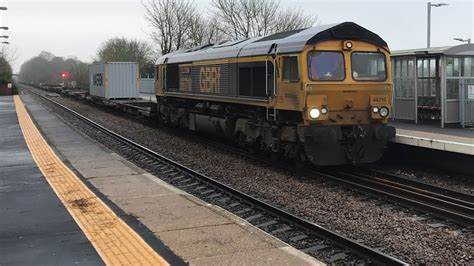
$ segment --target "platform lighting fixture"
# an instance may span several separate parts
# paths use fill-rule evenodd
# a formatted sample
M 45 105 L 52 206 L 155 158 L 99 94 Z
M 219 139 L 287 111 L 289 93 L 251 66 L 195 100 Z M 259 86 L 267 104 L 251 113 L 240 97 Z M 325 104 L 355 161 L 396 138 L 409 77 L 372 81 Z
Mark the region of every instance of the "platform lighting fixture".
M 428 2 L 427 5 L 427 48 L 430 48 L 431 27 L 431 7 L 438 7 L 446 6 L 450 5 L 446 3 L 442 3 L 434 4 L 430 2 Z
M 471 39 L 470 38 L 466 39 L 458 38 L 454 38 L 452 39 L 458 41 L 463 42 L 467 42 L 469 45 L 471 43 Z

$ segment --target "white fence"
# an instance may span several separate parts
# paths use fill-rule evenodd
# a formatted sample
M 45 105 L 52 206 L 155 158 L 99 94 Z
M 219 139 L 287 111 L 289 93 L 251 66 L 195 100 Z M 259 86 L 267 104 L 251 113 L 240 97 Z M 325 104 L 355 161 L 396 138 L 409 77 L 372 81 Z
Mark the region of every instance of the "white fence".
M 155 94 L 154 81 L 154 79 L 152 78 L 141 78 L 139 84 L 139 92 L 145 94 Z

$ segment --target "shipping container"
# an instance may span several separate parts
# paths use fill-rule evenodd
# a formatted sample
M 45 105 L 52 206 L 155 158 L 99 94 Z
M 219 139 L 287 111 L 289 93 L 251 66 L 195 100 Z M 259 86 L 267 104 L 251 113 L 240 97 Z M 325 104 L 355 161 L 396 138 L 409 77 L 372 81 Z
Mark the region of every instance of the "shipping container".
M 89 69 L 90 83 L 90 90 L 89 92 L 92 97 L 98 97 L 108 99 L 134 99 L 139 97 L 139 68 L 137 63 L 131 62 L 108 62 L 106 63 L 96 63 L 91 65 Z

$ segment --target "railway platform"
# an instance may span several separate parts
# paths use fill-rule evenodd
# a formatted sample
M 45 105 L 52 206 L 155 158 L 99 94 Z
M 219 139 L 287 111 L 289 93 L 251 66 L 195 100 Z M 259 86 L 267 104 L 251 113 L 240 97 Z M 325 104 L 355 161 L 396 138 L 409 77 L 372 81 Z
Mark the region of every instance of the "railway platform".
M 90 265 L 111 264 L 176 265 L 184 264 L 207 265 L 321 265 L 322 263 L 289 246 L 234 215 L 216 206 L 208 204 L 164 182 L 134 165 L 101 145 L 76 131 L 29 95 L 11 97 L 0 97 L 0 211 L 0 265 L 14 265 L 37 264 L 57 265 L 82 264 Z
M 390 124 L 396 128 L 397 133 L 395 138 L 391 142 L 402 144 L 419 147 L 435 150 L 451 152 L 466 155 L 474 155 L 474 129 L 470 128 L 440 128 L 439 126 L 421 125 L 420 124 L 416 125 L 411 123 L 391 122 Z

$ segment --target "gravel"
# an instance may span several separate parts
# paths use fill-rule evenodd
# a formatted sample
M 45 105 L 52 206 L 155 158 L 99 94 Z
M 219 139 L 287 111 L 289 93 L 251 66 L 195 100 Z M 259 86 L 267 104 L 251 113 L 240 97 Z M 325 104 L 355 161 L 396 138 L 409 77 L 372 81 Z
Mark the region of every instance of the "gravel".
M 199 142 L 194 138 L 174 135 L 169 128 L 151 127 L 120 115 L 113 114 L 73 99 L 59 97 L 55 99 L 108 128 L 181 163 L 245 192 L 353 239 L 360 239 L 363 243 L 410 263 L 474 264 L 474 232 L 464 228 L 449 226 L 435 228 L 429 225 L 438 221 L 431 219 L 422 219 L 415 213 L 345 189 L 324 181 L 317 177 L 307 176 L 276 169 Z M 65 116 L 65 121 L 74 121 L 71 117 Z M 74 123 L 80 130 L 82 124 Z M 461 187 L 461 179 L 457 184 Z

